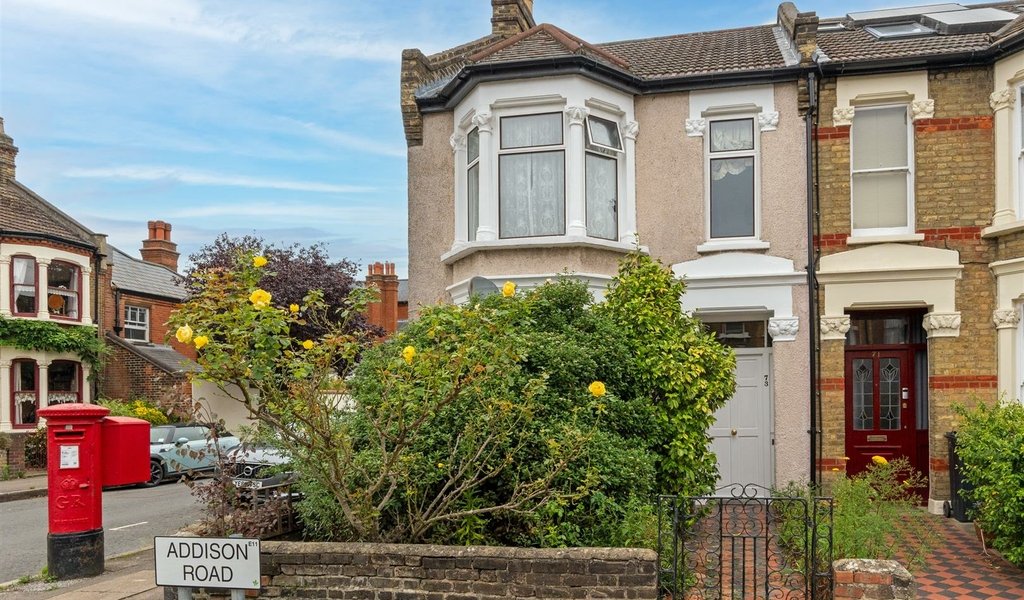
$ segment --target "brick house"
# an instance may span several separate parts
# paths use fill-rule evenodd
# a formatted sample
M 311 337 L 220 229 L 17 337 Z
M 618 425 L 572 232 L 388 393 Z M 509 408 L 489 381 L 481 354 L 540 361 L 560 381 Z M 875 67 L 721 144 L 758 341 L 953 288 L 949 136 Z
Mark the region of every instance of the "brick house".
M 818 122 L 815 138 L 818 217 L 815 239 L 820 316 L 820 403 L 822 432 L 818 468 L 830 476 L 833 470 L 860 471 L 874 455 L 908 457 L 917 469 L 929 475 L 929 510 L 939 512 L 950 488 L 945 433 L 956 427 L 952 404 L 1019 397 L 1022 378 L 1020 316 L 1024 292 L 1021 195 L 1021 82 L 1024 78 L 1024 17 L 1018 4 L 967 6 L 949 5 L 863 12 L 819 21 L 810 39 L 820 71 Z
M 194 369 L 195 350 L 192 346 L 180 343 L 172 337 L 168 340 L 167 322 L 173 310 L 186 299 L 187 293 L 177 272 L 179 255 L 171 238 L 171 225 L 162 221 L 150 221 L 148 238 L 142 241 L 141 261 L 113 247 L 111 252 L 112 273 L 110 284 L 104 288 L 107 299 L 103 323 L 103 332 L 109 353 L 101 384 L 102 396 L 123 399 L 147 399 L 169 408 L 192 396 L 188 373 Z
M 532 0 L 493 0 L 490 34 L 428 57 L 418 50 L 404 50 L 401 80 L 403 118 L 408 145 L 409 207 L 409 301 L 412 307 L 439 301 L 464 302 L 474 285 L 512 281 L 528 289 L 567 270 L 586 283 L 596 298 L 601 298 L 622 257 L 638 245 L 685 277 L 689 288 L 681 302 L 738 351 L 737 391 L 710 432 L 724 484 L 739 481 L 769 486 L 809 477 L 810 376 L 807 367 L 812 329 L 808 326 L 806 157 L 805 70 L 813 58 L 805 42 L 809 19 L 789 4 L 780 7 L 776 24 L 595 45 L 551 24 L 535 24 Z

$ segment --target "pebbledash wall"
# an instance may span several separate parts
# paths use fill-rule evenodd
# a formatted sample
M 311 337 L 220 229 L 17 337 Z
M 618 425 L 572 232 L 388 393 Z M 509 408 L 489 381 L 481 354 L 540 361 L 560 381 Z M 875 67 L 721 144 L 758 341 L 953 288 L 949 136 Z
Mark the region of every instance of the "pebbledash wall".
M 929 509 L 936 513 L 949 496 L 949 481 L 946 433 L 955 427 L 953 405 L 995 399 L 997 384 L 996 335 L 993 318 L 995 288 L 989 265 L 996 257 L 996 241 L 982 237 L 983 228 L 991 222 L 994 208 L 993 116 L 989 103 L 992 83 L 992 67 L 920 70 L 905 73 L 824 79 L 821 88 L 820 122 L 816 137 L 819 165 L 820 226 L 815 241 L 822 255 L 819 272 L 822 335 L 820 385 L 822 400 L 823 449 L 818 466 L 827 478 L 845 467 L 847 425 L 844 412 L 851 383 L 845 376 L 845 336 L 850 327 L 850 314 L 857 311 L 919 307 L 925 313 L 924 324 L 927 345 Z M 850 150 L 851 117 L 874 97 L 875 103 L 911 101 L 914 195 L 913 234 L 859 239 L 851 233 Z
M 602 548 L 538 549 L 501 547 L 336 543 L 264 542 L 261 547 L 261 588 L 259 597 L 414 598 L 429 600 L 508 598 L 620 598 L 657 599 L 657 554 L 648 549 Z

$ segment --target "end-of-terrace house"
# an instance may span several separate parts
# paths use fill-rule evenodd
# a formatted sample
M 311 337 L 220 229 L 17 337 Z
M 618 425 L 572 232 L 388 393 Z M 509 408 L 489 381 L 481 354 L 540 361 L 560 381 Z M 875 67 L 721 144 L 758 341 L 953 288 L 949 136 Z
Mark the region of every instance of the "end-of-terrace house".
M 970 5 L 948 4 L 851 13 L 839 18 L 821 19 L 809 37 L 820 76 L 819 120 L 814 142 L 818 213 L 814 243 L 821 257 L 817 264 L 820 316 L 821 449 L 818 467 L 830 478 L 834 471 L 860 472 L 874 455 L 908 457 L 916 468 L 930 477 L 929 510 L 939 512 L 949 495 L 949 464 L 945 434 L 956 427 L 955 404 L 1020 398 L 1024 377 L 1021 314 L 1024 295 L 1024 218 L 1022 85 L 1024 81 L 1024 11 L 1017 3 Z
M 638 245 L 688 281 L 682 304 L 737 351 L 737 391 L 710 432 L 723 483 L 783 484 L 811 476 L 809 342 L 807 155 L 807 90 L 804 75 L 813 58 L 803 38 L 815 18 L 798 14 L 792 4 L 781 5 L 776 24 L 594 44 L 554 25 L 534 22 L 532 0 L 492 0 L 491 32 L 482 38 L 428 56 L 417 50 L 403 51 L 401 88 L 409 174 L 409 300 L 412 308 L 437 301 L 464 302 L 475 278 L 529 288 L 568 270 L 601 298 L 622 257 Z
M 98 317 L 104 309 L 98 283 L 109 269 L 105 236 L 95 234 L 15 180 L 15 159 L 17 151 L 0 118 L 0 320 L 29 320 L 49 322 L 62 327 L 85 327 L 96 330 Z M 96 396 L 90 364 L 75 353 L 27 349 L 27 347 L 0 346 L 0 432 L 10 440 L 6 461 L 15 470 L 23 468 L 25 435 L 38 427 L 37 409 L 48 405 L 72 402 L 91 402 Z

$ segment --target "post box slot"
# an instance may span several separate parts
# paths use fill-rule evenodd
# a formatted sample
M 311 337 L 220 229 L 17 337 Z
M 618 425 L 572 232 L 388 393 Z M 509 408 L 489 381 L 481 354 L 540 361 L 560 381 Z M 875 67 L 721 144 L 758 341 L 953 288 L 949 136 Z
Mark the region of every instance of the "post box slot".
M 84 431 L 55 431 L 54 434 L 55 437 L 61 439 L 69 439 L 84 438 Z

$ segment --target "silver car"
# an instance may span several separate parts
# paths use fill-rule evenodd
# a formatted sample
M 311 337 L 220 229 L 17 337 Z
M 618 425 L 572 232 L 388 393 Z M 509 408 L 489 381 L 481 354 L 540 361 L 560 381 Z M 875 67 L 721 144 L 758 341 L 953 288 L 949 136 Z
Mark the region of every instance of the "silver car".
M 186 475 L 192 475 L 215 470 L 218 462 L 218 455 L 240 444 L 240 440 L 229 433 L 221 431 L 216 433 L 216 442 L 210 427 L 202 424 L 189 423 L 157 426 L 152 426 L 150 439 L 151 461 L 151 477 L 145 485 L 154 486 L 168 479 L 176 479 Z

